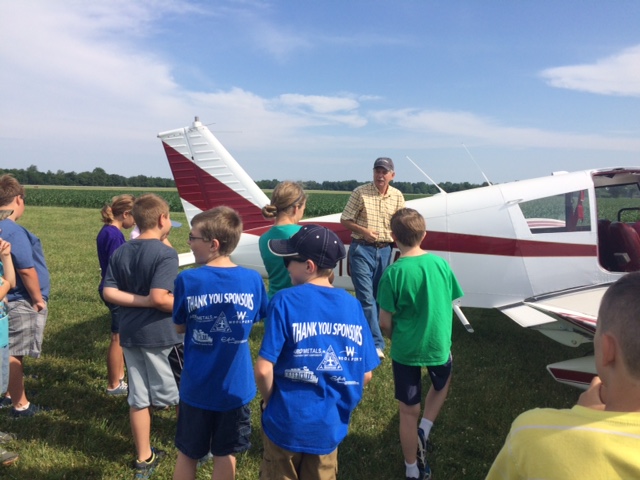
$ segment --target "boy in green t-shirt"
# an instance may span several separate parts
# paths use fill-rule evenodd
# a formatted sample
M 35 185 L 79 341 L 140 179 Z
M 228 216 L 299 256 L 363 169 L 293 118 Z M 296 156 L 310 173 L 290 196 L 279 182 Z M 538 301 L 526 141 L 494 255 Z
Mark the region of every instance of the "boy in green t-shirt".
M 426 460 L 427 440 L 432 426 L 446 398 L 450 383 L 452 366 L 451 347 L 452 317 L 452 301 L 462 296 L 463 292 L 448 263 L 444 259 L 420 249 L 426 234 L 425 220 L 416 210 L 405 208 L 396 212 L 391 219 L 392 236 L 401 253 L 400 258 L 386 269 L 380 281 L 377 300 L 380 306 L 380 325 L 383 332 L 392 340 L 391 345 L 395 390 L 395 398 L 399 401 L 400 439 L 405 461 L 407 480 L 425 480 L 431 478 L 431 472 Z M 421 406 L 421 367 L 427 367 L 432 383 L 426 396 L 423 417 L 416 432 Z

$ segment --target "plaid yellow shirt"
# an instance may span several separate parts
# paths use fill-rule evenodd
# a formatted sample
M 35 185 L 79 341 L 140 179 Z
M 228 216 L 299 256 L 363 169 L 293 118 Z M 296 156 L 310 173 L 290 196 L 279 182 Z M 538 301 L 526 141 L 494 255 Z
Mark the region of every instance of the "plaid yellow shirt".
M 405 202 L 402 193 L 397 189 L 389 185 L 386 194 L 381 195 L 373 183 L 368 183 L 357 188 L 353 191 L 347 203 L 341 216 L 341 220 L 350 220 L 363 227 L 378 232 L 378 242 L 392 242 L 390 220 L 393 214 L 400 209 L 405 207 Z M 352 238 L 360 241 L 364 238 L 360 235 L 352 232 Z

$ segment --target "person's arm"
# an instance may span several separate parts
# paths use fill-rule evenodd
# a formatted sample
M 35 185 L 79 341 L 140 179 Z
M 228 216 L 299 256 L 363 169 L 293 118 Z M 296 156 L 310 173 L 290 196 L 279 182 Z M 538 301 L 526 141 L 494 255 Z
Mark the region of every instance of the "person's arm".
M 126 307 L 149 308 L 154 306 L 151 303 L 150 296 L 143 296 L 120 290 L 113 287 L 104 287 L 103 292 L 103 296 L 106 301 L 113 304 Z
M 369 383 L 372 378 L 372 371 L 369 371 L 365 373 L 364 378 L 364 384 L 365 386 Z
M 375 242 L 379 236 L 378 232 L 371 230 L 359 225 L 353 220 L 341 219 L 340 221 L 343 226 L 353 232 L 357 234 L 362 236 L 366 242 Z
M 606 402 L 605 403 L 606 390 L 599 377 L 595 376 L 592 380 L 588 389 L 581 394 L 578 400 L 577 405 L 597 410 L 605 410 Z
M 387 338 L 391 338 L 392 334 L 393 328 L 392 320 L 393 314 L 383 309 L 380 309 L 379 316 L 379 321 L 380 327 L 383 333 Z
M 273 372 L 274 364 L 260 356 L 258 356 L 254 369 L 255 380 L 264 402 L 264 408 L 267 405 L 273 390 L 273 383 L 274 377 Z
M 345 228 L 358 235 L 363 237 L 366 242 L 375 242 L 378 237 L 378 232 L 372 231 L 365 227 L 358 225 L 356 222 L 359 212 L 361 212 L 364 206 L 362 195 L 358 189 L 355 189 L 352 193 L 340 217 L 340 222 Z
M 16 272 L 14 267 L 13 260 L 11 254 L 11 244 L 4 240 L 0 239 L 0 261 L 2 261 L 4 268 L 4 278 L 9 284 L 11 288 L 15 288 L 16 284 Z
M 11 255 L 11 244 L 8 242 L 0 239 L 0 261 L 2 262 L 4 271 L 3 277 L 1 277 L 2 281 L 0 283 L 0 301 L 6 296 L 10 289 L 14 288 L 16 285 L 16 275 Z
M 38 275 L 35 267 L 16 270 L 21 279 L 25 288 L 31 299 L 32 306 L 38 313 L 46 308 L 46 303 L 41 293 Z
M 184 334 L 186 331 L 186 324 L 176 324 L 174 325 L 177 333 L 180 334 Z
M 149 306 L 157 309 L 164 312 L 171 313 L 173 312 L 173 306 L 174 298 L 173 293 L 167 290 L 159 288 L 152 288 L 150 291 L 149 296 L 151 304 Z

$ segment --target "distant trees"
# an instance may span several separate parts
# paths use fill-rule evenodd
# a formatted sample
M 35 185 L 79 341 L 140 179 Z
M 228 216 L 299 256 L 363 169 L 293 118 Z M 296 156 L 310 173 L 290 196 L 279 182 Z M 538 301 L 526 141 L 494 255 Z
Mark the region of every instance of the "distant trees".
M 35 165 L 32 165 L 26 169 L 4 169 L 0 168 L 0 174 L 8 173 L 14 175 L 19 182 L 24 185 L 48 185 L 71 186 L 88 186 L 131 187 L 141 187 L 145 188 L 164 187 L 175 187 L 175 180 L 156 177 L 149 177 L 142 175 L 131 177 L 126 177 L 115 174 L 108 174 L 103 168 L 96 168 L 90 172 L 65 172 L 61 170 L 55 172 L 49 171 L 41 173 Z
M 115 174 L 108 174 L 103 168 L 96 168 L 90 172 L 65 172 L 61 170 L 55 171 L 40 172 L 34 164 L 26 169 L 0 169 L 0 174 L 11 173 L 24 185 L 43 185 L 109 187 L 131 187 L 152 188 L 175 187 L 175 181 L 171 179 L 139 175 L 132 177 L 126 177 Z M 350 191 L 367 182 L 360 182 L 356 180 L 327 181 L 319 182 L 311 180 L 301 182 L 306 190 L 345 191 Z M 393 182 L 394 186 L 404 193 L 409 194 L 434 194 L 440 191 L 433 185 L 421 181 L 416 183 L 406 182 Z M 458 183 L 444 182 L 439 185 L 445 192 L 452 192 L 471 189 L 486 185 L 471 184 L 467 182 Z M 255 181 L 261 189 L 273 189 L 279 183 L 279 179 Z

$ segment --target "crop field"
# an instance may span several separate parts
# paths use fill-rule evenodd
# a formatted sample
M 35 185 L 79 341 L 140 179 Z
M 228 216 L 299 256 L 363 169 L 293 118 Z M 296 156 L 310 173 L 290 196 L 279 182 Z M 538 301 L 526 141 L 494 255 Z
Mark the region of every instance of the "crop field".
M 139 195 L 145 193 L 156 193 L 164 198 L 168 202 L 172 212 L 182 212 L 183 209 L 176 189 L 133 189 L 111 188 L 88 188 L 80 187 L 76 188 L 62 187 L 27 187 L 27 192 L 29 205 L 38 206 L 50 206 L 101 209 L 105 203 L 109 203 L 113 196 L 127 193 L 128 194 Z M 350 192 L 332 192 L 312 191 L 307 193 L 309 197 L 305 214 L 309 217 L 322 216 L 342 211 L 348 199 Z M 419 198 L 425 195 L 406 195 L 406 199 Z M 271 191 L 266 189 L 266 195 L 270 196 Z
M 19 439 L 6 447 L 20 454 L 20 460 L 11 467 L 0 467 L 0 478 L 15 480 L 132 479 L 134 448 L 129 425 L 127 399 L 106 397 L 106 353 L 109 342 L 110 316 L 97 295 L 99 272 L 95 249 L 95 237 L 101 226 L 99 208 L 117 191 L 96 189 L 97 203 L 90 207 L 66 206 L 34 206 L 35 196 L 48 189 L 27 190 L 27 210 L 19 222 L 41 238 L 52 279 L 52 290 L 42 358 L 25 360 L 26 388 L 31 401 L 46 408 L 44 413 L 29 419 L 11 420 L 6 410 L 0 410 L 0 430 L 16 433 Z M 523 329 L 498 312 L 492 310 L 464 309 L 476 332 L 470 335 L 454 318 L 453 347 L 454 371 L 450 393 L 431 436 L 436 449 L 429 457 L 436 480 L 483 479 L 503 443 L 511 423 L 520 412 L 535 407 L 570 407 L 580 392 L 569 387 L 555 383 L 544 368 L 547 364 L 587 354 L 591 348 L 588 344 L 577 349 L 561 346 L 536 332 Z M 353 415 L 349 434 L 339 448 L 339 478 L 345 480 L 391 480 L 404 478 L 404 466 L 398 438 L 398 415 L 393 393 L 391 363 L 388 357 L 374 372 L 373 379 L 366 388 L 364 398 Z M 154 415 L 152 426 L 152 443 L 169 453 L 152 478 L 162 480 L 171 479 L 176 455 L 173 439 L 176 419 L 175 411 L 163 411 Z M 238 457 L 237 476 L 238 480 L 256 480 L 258 476 L 262 445 L 257 397 L 252 403 L 252 449 Z M 170 239 L 179 252 L 189 251 L 185 240 L 189 231 L 184 227 L 172 231 Z M 250 342 L 253 355 L 257 354 L 263 330 L 259 323 L 254 328 Z M 214 466 L 210 462 L 198 469 L 198 480 L 209 479 Z M 171 217 L 184 223 L 186 217 L 178 209 Z M 346 194 L 329 194 L 330 199 L 340 196 L 346 202 Z M 330 214 L 341 210 L 335 203 Z M 429 380 L 425 376 L 423 388 L 428 388 Z

